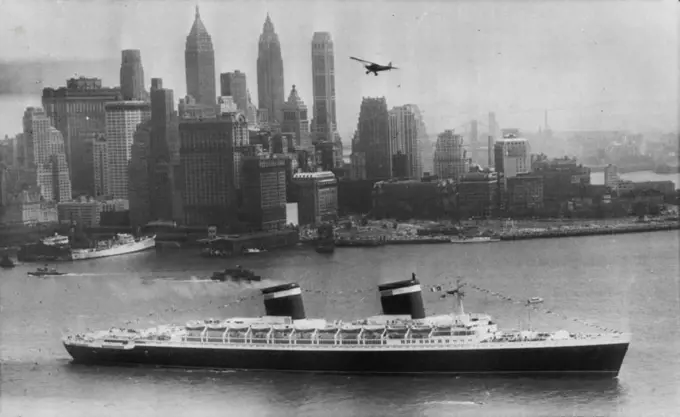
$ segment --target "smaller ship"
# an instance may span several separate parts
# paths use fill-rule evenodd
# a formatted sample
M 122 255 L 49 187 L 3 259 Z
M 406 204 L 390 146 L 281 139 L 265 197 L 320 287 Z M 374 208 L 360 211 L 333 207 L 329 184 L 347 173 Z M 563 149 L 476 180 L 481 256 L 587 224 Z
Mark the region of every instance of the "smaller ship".
M 236 268 L 228 268 L 220 272 L 216 272 L 211 276 L 211 280 L 224 282 L 227 281 L 243 281 L 248 282 L 257 281 L 261 281 L 262 278 L 254 273 L 253 271 L 243 268 L 239 265 L 237 265 Z
M 71 260 L 79 260 L 90 259 L 120 255 L 138 252 L 150 249 L 155 248 L 155 235 L 151 236 L 145 236 L 137 238 L 130 234 L 116 234 L 113 239 L 97 242 L 96 248 L 76 249 L 71 250 Z
M 317 235 L 318 235 L 315 249 L 317 253 L 333 253 L 335 249 L 335 234 L 333 226 L 331 224 L 325 223 L 320 226 L 317 231 Z
M 266 249 L 248 248 L 244 248 L 243 251 L 243 255 L 254 255 L 262 253 L 266 253 L 267 251 Z
M 12 260 L 8 255 L 3 255 L 2 259 L 0 261 L 0 267 L 5 268 L 12 268 L 16 266 L 14 262 Z
M 500 240 L 499 238 L 489 237 L 471 237 L 473 238 L 466 237 L 462 237 L 464 238 L 455 239 L 451 239 L 450 243 L 459 244 L 480 243 L 484 243 L 499 242 Z
M 27 274 L 30 276 L 36 276 L 40 277 L 45 276 L 59 276 L 67 274 L 63 272 L 58 272 L 56 268 L 51 268 L 45 267 L 43 268 L 39 268 L 38 267 L 36 271 L 29 271 Z
M 49 246 L 65 246 L 69 245 L 69 238 L 66 236 L 60 235 L 56 232 L 53 236 L 49 236 L 44 238 L 41 240 L 42 244 Z
M 543 298 L 539 297 L 533 297 L 528 300 L 527 299 L 527 304 L 540 304 L 544 302 Z

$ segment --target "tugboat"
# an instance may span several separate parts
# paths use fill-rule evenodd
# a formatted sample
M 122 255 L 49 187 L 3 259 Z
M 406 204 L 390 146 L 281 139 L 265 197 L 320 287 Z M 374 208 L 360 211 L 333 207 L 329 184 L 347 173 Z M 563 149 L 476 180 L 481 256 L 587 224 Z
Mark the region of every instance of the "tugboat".
M 261 281 L 262 277 L 257 275 L 252 271 L 247 269 L 243 269 L 241 265 L 237 265 L 236 268 L 228 268 L 221 272 L 214 272 L 210 279 L 217 281 L 225 282 L 226 281 L 243 281 L 248 282 L 257 281 Z
M 49 268 L 46 266 L 43 268 L 37 268 L 37 270 L 32 272 L 29 271 L 27 274 L 31 276 L 36 276 L 40 277 L 45 276 L 59 276 L 67 274 L 63 272 L 58 272 L 56 268 Z
M 325 223 L 320 226 L 317 231 L 317 243 L 315 249 L 317 253 L 333 253 L 335 249 L 335 234 L 333 226 L 331 224 Z
M 0 261 L 0 267 L 5 268 L 12 268 L 16 266 L 15 264 L 9 256 L 5 254 Z
M 243 251 L 243 255 L 245 256 L 250 255 L 254 255 L 267 252 L 267 250 L 263 248 L 258 249 L 256 248 L 244 248 Z
M 147 329 L 113 329 L 69 335 L 62 339 L 65 348 L 77 364 L 141 364 L 159 366 L 365 374 L 458 375 L 462 374 L 533 375 L 588 375 L 610 378 L 617 377 L 630 344 L 630 335 L 618 333 L 591 334 L 571 333 L 565 330 L 549 331 L 531 331 L 501 330 L 492 317 L 485 314 L 471 314 L 463 311 L 461 286 L 446 292 L 456 296 L 459 309 L 448 314 L 427 315 L 423 303 L 420 282 L 411 279 L 378 285 L 383 314 L 351 321 L 306 318 L 301 288 L 295 282 L 262 289 L 265 315 L 261 317 L 238 317 L 192 321 L 183 326 L 165 325 Z

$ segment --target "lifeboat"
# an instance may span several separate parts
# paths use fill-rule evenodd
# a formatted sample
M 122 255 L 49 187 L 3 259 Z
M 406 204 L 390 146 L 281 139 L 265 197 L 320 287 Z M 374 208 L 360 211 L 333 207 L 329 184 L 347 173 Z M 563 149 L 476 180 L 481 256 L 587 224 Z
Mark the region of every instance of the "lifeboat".
M 185 326 L 187 330 L 203 330 L 206 328 L 206 324 L 202 321 L 198 320 L 194 320 L 186 323 L 186 326 Z
M 207 324 L 208 331 L 209 330 L 214 331 L 225 331 L 228 327 L 226 323 L 220 322 L 215 322 Z

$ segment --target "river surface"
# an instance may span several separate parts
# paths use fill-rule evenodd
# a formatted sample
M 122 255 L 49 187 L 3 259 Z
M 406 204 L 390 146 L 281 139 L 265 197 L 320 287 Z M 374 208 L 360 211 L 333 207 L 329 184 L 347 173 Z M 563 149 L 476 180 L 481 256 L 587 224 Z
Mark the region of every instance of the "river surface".
M 224 416 L 439 416 L 457 415 L 512 416 L 543 415 L 672 416 L 680 409 L 680 352 L 678 232 L 538 240 L 472 245 L 391 246 L 372 248 L 341 248 L 331 255 L 321 255 L 306 246 L 232 261 L 206 259 L 178 250 L 154 251 L 58 266 L 69 275 L 43 279 L 26 276 L 36 265 L 21 265 L 11 271 L 0 270 L 2 387 L 0 409 L 1 416 L 171 416 L 175 415 Z M 227 371 L 198 371 L 121 367 L 90 367 L 72 364 L 60 341 L 63 332 L 125 325 L 129 320 L 143 326 L 201 318 L 264 314 L 259 298 L 233 305 L 235 297 L 257 293 L 257 287 L 207 281 L 210 272 L 239 263 L 269 279 L 260 286 L 291 281 L 317 293 L 304 294 L 308 317 L 351 319 L 380 313 L 376 284 L 409 278 L 413 270 L 424 285 L 451 283 L 459 276 L 478 286 L 516 298 L 544 297 L 546 308 L 633 334 L 633 341 L 618 379 L 606 381 L 514 378 L 370 377 Z M 492 313 L 504 328 L 526 327 L 530 318 L 525 309 L 467 288 L 465 300 L 466 311 Z M 575 322 L 533 312 L 530 319 L 534 328 L 589 331 Z M 446 313 L 453 301 L 424 290 L 423 297 L 430 313 Z

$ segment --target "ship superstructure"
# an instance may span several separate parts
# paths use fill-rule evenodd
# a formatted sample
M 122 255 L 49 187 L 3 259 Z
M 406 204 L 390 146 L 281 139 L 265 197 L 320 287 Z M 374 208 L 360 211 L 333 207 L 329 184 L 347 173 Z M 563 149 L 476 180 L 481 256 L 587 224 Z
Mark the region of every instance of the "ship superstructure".
M 630 342 L 629 336 L 624 334 L 596 335 L 572 334 L 568 332 L 501 331 L 490 316 L 483 314 L 467 314 L 462 311 L 452 314 L 426 316 L 419 282 L 414 279 L 379 286 L 383 314 L 354 321 L 311 319 L 306 317 L 301 288 L 294 282 L 262 290 L 266 315 L 262 317 L 199 320 L 187 323 L 183 326 L 164 326 L 143 330 L 117 329 L 69 336 L 64 339 L 64 345 L 76 362 L 91 363 L 130 363 L 190 367 L 328 372 L 421 374 L 507 373 L 516 374 L 541 374 L 586 373 L 613 377 L 618 374 Z

